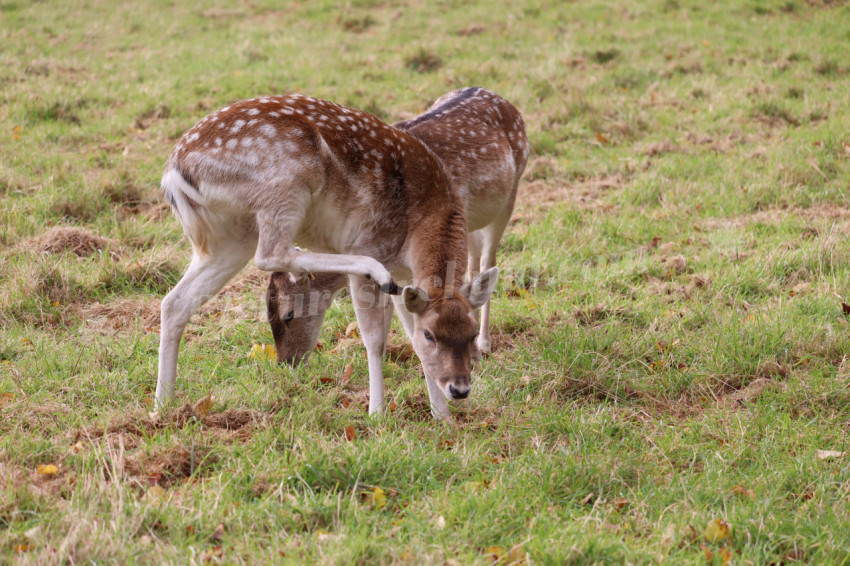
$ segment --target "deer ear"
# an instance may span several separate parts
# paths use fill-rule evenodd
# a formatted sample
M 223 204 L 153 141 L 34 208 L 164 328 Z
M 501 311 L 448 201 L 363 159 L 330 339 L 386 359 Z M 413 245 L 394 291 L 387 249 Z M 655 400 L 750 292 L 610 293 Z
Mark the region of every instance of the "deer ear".
M 481 306 L 489 300 L 496 286 L 499 273 L 498 267 L 494 266 L 478 275 L 474 280 L 468 283 L 461 288 L 461 294 L 467 298 L 473 308 L 477 308 Z
M 423 290 L 417 287 L 411 286 L 407 286 L 403 289 L 402 293 L 405 309 L 409 312 L 414 314 L 422 312 L 426 308 L 429 301 L 427 293 Z

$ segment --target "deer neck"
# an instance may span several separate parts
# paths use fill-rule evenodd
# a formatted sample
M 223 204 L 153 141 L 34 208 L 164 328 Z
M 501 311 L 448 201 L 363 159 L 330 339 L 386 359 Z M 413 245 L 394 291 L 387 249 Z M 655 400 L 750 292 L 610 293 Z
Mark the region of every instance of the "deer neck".
M 413 228 L 410 241 L 409 258 L 414 285 L 426 291 L 431 298 L 457 295 L 463 283 L 467 261 L 467 221 L 462 203 L 457 195 L 451 192 L 449 198 L 442 197 L 438 212 L 424 219 Z

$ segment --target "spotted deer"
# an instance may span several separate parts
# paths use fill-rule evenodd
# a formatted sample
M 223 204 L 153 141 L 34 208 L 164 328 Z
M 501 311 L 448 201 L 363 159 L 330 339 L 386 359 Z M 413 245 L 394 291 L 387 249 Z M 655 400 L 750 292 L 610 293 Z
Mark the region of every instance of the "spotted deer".
M 518 110 L 501 96 L 482 88 L 465 88 L 442 95 L 425 113 L 410 120 L 394 123 L 394 127 L 408 132 L 426 144 L 441 161 L 465 206 L 468 221 L 469 239 L 468 269 L 471 277 L 495 266 L 497 248 L 514 206 L 518 183 L 526 164 L 529 148 L 522 118 Z M 316 345 L 325 314 L 332 303 L 333 296 L 349 282 L 345 275 L 318 272 L 309 276 L 278 272 L 271 275 L 267 295 L 267 311 L 275 343 L 278 362 L 296 364 L 307 357 Z M 489 306 L 488 300 L 481 308 L 480 327 L 477 343 L 480 351 L 490 351 Z
M 464 285 L 462 265 L 467 257 L 466 210 L 437 156 L 415 136 L 389 126 L 369 114 L 311 97 L 294 94 L 245 100 L 220 109 L 201 120 L 182 137 L 167 162 L 161 185 L 192 246 L 193 255 L 186 273 L 162 302 L 158 378 L 156 393 L 157 407 L 173 397 L 180 339 L 191 315 L 252 259 L 260 270 L 299 273 L 322 272 L 348 274 L 356 289 L 376 298 L 390 292 L 412 333 L 415 350 L 423 364 L 433 411 L 438 418 L 448 418 L 446 398 L 467 396 L 472 362 L 478 354 L 474 310 L 486 302 L 494 289 L 499 270 L 492 268 Z M 384 405 L 382 358 L 392 306 L 387 300 L 355 301 L 355 310 L 368 354 L 370 390 L 369 414 L 379 413 Z M 394 280 L 409 280 L 413 283 L 401 289 Z

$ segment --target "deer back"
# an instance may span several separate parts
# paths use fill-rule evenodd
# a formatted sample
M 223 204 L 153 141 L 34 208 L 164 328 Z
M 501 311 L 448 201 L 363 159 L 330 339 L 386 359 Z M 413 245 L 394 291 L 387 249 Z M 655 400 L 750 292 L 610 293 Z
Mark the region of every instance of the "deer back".
M 488 224 L 500 210 L 513 206 L 519 179 L 525 167 L 529 153 L 529 148 L 524 122 L 519 111 L 509 102 L 495 93 L 480 87 L 470 87 L 453 91 L 437 99 L 426 112 L 410 120 L 397 122 L 393 126 L 413 134 L 427 145 L 442 162 L 462 200 L 467 204 L 469 230 L 476 230 Z

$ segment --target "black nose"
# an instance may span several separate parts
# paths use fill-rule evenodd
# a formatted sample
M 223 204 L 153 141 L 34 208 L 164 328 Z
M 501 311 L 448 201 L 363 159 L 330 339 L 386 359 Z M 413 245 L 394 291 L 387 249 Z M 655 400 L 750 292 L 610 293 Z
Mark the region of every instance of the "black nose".
M 453 384 L 449 384 L 449 392 L 452 398 L 457 399 L 463 399 L 469 396 L 469 388 L 461 389 L 456 388 Z

